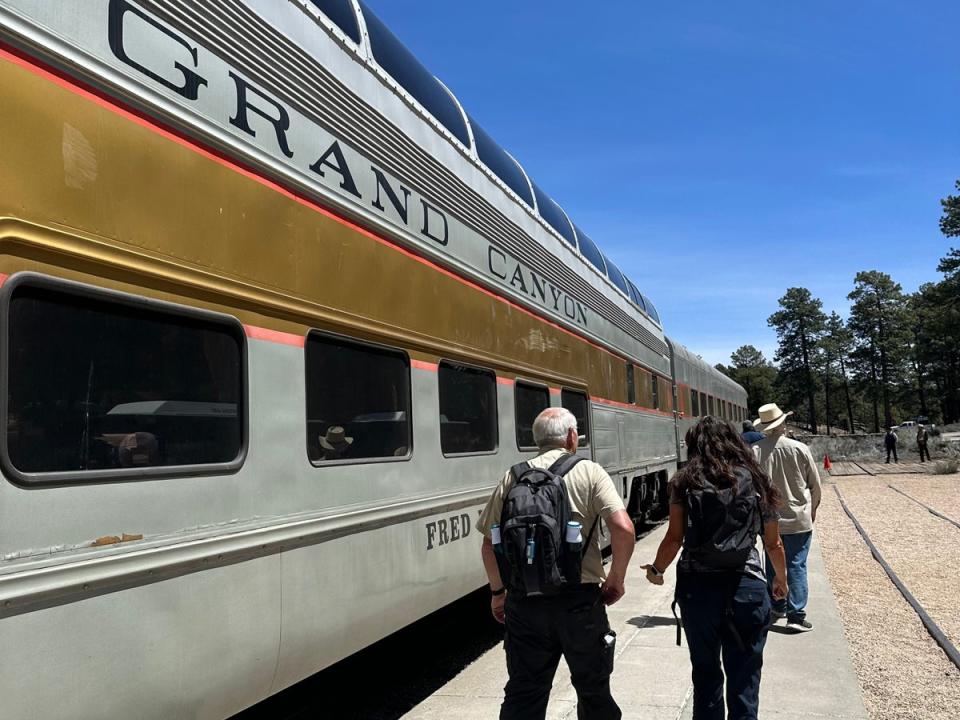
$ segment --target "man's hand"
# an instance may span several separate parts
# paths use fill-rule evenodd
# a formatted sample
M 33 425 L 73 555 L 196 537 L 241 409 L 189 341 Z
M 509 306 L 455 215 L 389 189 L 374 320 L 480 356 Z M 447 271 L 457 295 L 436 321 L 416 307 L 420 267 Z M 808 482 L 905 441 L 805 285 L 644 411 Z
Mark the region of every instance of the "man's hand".
M 776 600 L 782 600 L 786 598 L 788 594 L 788 587 L 787 580 L 779 576 L 774 578 L 773 589 L 773 598 Z
M 611 573 L 601 587 L 601 596 L 605 605 L 609 606 L 614 604 L 624 596 L 625 592 L 624 579 L 616 574 Z
M 664 585 L 664 580 L 663 575 L 654 572 L 653 565 L 647 564 L 640 567 L 646 571 L 646 579 L 651 583 L 657 585 Z
M 491 611 L 496 621 L 502 624 L 505 622 L 505 607 L 506 593 L 505 593 L 491 597 Z

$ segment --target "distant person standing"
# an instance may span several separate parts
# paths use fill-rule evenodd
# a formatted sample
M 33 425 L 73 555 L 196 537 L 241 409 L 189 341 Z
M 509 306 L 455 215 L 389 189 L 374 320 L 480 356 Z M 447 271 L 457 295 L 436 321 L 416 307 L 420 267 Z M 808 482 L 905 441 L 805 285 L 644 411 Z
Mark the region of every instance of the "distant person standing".
M 897 449 L 898 439 L 894 427 L 889 427 L 884 439 L 886 451 L 886 464 L 890 463 L 891 452 L 895 463 L 898 463 Z
M 742 423 L 742 430 L 741 437 L 747 445 L 751 445 L 763 439 L 764 435 L 756 430 L 753 423 L 749 420 L 744 420 Z
M 921 462 L 925 461 L 924 456 L 926 456 L 926 460 L 930 460 L 930 457 L 928 447 L 928 434 L 924 426 L 921 423 L 918 427 L 916 436 L 916 440 Z
M 806 607 L 808 599 L 807 560 L 812 537 L 812 531 L 821 497 L 821 484 L 817 465 L 807 445 L 786 437 L 785 420 L 792 412 L 785 413 L 775 404 L 768 404 L 759 408 L 759 419 L 753 424 L 767 437 L 753 445 L 761 467 L 769 476 L 781 496 L 779 530 L 786 557 L 789 591 L 785 601 L 776 596 L 774 566 L 768 554 L 766 566 L 768 585 L 773 601 L 774 620 L 786 616 L 788 629 L 794 632 L 808 632 L 813 626 L 806 618 Z

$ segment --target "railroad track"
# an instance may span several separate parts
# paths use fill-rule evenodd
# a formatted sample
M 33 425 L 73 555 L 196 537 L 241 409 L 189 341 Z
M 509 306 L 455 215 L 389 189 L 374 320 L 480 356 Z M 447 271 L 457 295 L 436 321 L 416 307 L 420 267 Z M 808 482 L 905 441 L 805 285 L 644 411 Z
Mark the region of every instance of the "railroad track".
M 943 631 L 930 616 L 884 558 L 856 517 L 847 505 L 838 486 L 834 484 L 833 486 L 842 508 L 870 550 L 874 558 L 881 566 L 897 589 L 914 610 L 933 639 L 943 650 L 947 656 L 956 667 L 960 670 L 960 653 Z M 923 506 L 933 514 L 956 525 L 955 521 L 935 511 L 906 494 L 890 486 L 894 490 Z
M 907 493 L 891 484 L 887 484 L 889 488 L 909 499 L 919 505 L 938 518 L 942 519 L 960 529 L 960 522 L 949 517 L 943 514 L 913 497 Z

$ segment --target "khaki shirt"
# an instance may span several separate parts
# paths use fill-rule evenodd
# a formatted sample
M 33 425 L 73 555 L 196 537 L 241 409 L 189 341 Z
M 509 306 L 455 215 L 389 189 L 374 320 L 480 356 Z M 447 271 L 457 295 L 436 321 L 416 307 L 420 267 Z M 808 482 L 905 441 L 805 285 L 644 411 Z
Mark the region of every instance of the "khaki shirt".
M 753 445 L 761 467 L 771 478 L 783 497 L 779 510 L 780 518 L 780 533 L 785 535 L 813 531 L 812 511 L 819 506 L 821 497 L 821 484 L 817 465 L 807 445 L 783 436 L 767 436 Z
M 581 521 L 584 540 L 597 517 L 605 518 L 618 510 L 624 509 L 624 504 L 610 477 L 600 465 L 588 460 L 582 460 L 564 478 L 571 510 L 571 520 Z M 476 529 L 486 537 L 490 538 L 490 525 L 500 522 L 504 498 L 513 483 L 513 477 L 508 469 L 489 499 L 476 524 Z M 600 542 L 600 528 L 598 523 L 583 559 L 581 577 L 582 583 L 601 584 L 606 576 L 601 557 Z M 532 467 L 548 468 L 566 452 L 562 447 L 548 451 L 528 461 Z

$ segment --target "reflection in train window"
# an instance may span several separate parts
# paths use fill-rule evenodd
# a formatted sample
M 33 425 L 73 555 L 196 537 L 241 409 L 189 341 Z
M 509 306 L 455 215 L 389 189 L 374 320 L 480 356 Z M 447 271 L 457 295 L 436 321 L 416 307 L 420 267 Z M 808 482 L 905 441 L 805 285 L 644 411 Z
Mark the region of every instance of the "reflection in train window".
M 655 410 L 660 410 L 659 385 L 659 380 L 657 375 L 653 374 L 651 377 L 651 407 Z
M 221 321 L 129 304 L 44 287 L 21 284 L 13 290 L 9 311 L 7 443 L 10 461 L 15 469 L 25 473 L 72 472 L 228 463 L 239 458 L 243 442 L 243 339 L 236 326 Z
M 533 422 L 539 414 L 550 405 L 548 388 L 528 384 L 518 381 L 515 386 L 515 415 L 518 449 L 531 449 L 536 447 L 533 434 Z
M 351 0 L 310 0 L 313 4 L 331 20 L 346 35 L 356 43 L 360 43 L 360 33 L 356 17 Z
M 636 404 L 636 392 L 634 372 L 634 367 L 632 363 L 628 361 L 626 365 L 627 397 L 627 402 L 630 404 Z
M 469 118 L 479 159 L 529 206 L 533 207 L 534 200 L 528 180 L 518 162 L 493 140 L 473 118 Z
M 540 216 L 572 246 L 576 247 L 576 237 L 568 219 L 558 204 L 543 192 L 535 183 L 532 183 Z
M 701 392 L 699 394 L 700 402 L 699 406 L 700 410 L 700 415 L 703 416 L 709 415 L 707 397 L 705 393 Z
M 695 417 L 700 415 L 699 403 L 699 399 L 698 392 L 692 389 L 690 392 L 691 404 L 691 415 Z
M 572 390 L 562 389 L 561 396 L 561 406 L 569 410 L 575 417 L 577 421 L 578 432 L 581 438 L 580 445 L 581 447 L 589 445 L 590 439 L 590 433 L 587 396 L 584 393 Z
M 594 242 L 581 230 L 575 226 L 577 235 L 579 248 L 583 256 L 595 267 L 602 273 L 606 275 L 606 268 L 603 256 L 601 252 Z
M 715 417 L 715 400 L 714 396 L 708 396 L 708 406 L 709 410 L 708 414 Z
M 444 455 L 470 453 L 491 452 L 496 450 L 498 442 L 496 388 L 495 374 L 491 371 L 445 361 L 440 363 L 438 371 L 440 413 L 441 449 Z
M 361 343 L 312 331 L 305 342 L 307 455 L 312 462 L 343 460 L 352 461 L 380 458 L 400 458 L 408 456 L 411 450 L 410 389 L 409 361 L 404 353 L 393 349 Z

